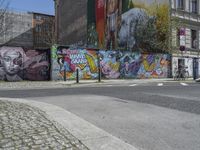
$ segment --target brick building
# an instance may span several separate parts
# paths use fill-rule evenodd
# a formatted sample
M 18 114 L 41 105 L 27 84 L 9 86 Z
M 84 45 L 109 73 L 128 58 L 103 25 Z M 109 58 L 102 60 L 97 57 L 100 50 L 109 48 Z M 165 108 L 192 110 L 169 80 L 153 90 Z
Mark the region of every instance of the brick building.
M 55 25 L 54 16 L 45 14 L 37 13 L 32 13 L 33 17 L 32 21 L 33 25 L 33 47 L 36 49 L 47 48 L 52 47 L 50 46 L 54 43 L 55 37 Z

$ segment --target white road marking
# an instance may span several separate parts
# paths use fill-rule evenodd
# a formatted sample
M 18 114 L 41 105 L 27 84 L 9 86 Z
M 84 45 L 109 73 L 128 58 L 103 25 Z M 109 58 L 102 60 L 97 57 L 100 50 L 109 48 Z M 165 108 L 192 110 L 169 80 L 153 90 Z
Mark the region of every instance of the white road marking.
M 158 86 L 163 86 L 163 83 L 158 83 L 157 87 Z
M 188 86 L 188 84 L 184 83 L 179 83 L 184 86 Z
M 112 85 L 105 85 L 108 87 L 114 86 Z
M 133 85 L 128 85 L 131 86 L 136 86 L 138 84 L 131 84 Z

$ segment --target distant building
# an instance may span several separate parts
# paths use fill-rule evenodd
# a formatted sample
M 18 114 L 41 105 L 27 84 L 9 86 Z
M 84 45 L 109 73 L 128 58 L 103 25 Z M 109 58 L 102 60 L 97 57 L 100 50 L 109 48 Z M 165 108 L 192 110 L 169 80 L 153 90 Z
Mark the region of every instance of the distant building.
M 46 48 L 51 47 L 52 44 L 54 44 L 55 34 L 55 23 L 54 19 L 55 17 L 51 15 L 49 15 L 38 13 L 32 13 L 33 15 L 33 46 L 35 49 Z
M 3 23 L 5 28 L 4 27 L 4 32 L 1 33 L 0 40 L 0 45 L 3 46 L 18 46 L 28 48 L 40 49 L 41 48 L 48 48 L 52 44 L 50 40 L 53 36 L 54 26 L 54 16 L 43 14 L 31 12 L 17 12 L 11 11 L 7 13 L 6 14 L 6 15 Z
M 197 78 L 200 74 L 200 56 L 199 58 L 200 52 L 200 4 L 199 0 L 172 0 L 171 7 L 171 15 L 173 20 L 174 18 L 177 23 L 177 25 L 172 28 L 172 48 L 173 52 L 172 63 L 172 74 L 174 75 L 177 69 L 179 69 L 180 70 L 182 66 L 187 68 L 189 72 L 189 76 Z
M 2 33 L 0 37 L 0 43 L 1 45 L 12 46 L 21 46 L 33 48 L 33 42 L 32 23 L 32 16 L 34 16 L 30 13 L 18 12 L 8 12 L 6 15 L 6 16 L 3 23 L 5 28 L 2 29 L 4 30 Z

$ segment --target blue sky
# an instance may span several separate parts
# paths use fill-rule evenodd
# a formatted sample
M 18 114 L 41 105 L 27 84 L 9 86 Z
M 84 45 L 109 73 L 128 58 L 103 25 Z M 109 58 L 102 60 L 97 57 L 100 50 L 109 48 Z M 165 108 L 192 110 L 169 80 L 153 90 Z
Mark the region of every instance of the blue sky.
M 42 13 L 53 15 L 54 15 L 54 1 L 52 0 L 10 0 L 10 3 L 9 7 L 14 10 L 19 11 L 30 11 Z

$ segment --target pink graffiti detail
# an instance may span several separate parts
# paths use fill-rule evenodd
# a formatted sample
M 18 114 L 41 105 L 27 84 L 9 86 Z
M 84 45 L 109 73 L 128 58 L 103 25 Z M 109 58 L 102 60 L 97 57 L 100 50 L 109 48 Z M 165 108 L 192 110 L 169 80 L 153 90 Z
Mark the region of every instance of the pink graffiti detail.
M 72 62 L 69 56 L 65 55 L 67 56 L 64 56 L 64 60 L 67 64 L 68 62 L 68 64 L 70 68 L 71 72 L 74 72 L 76 68 L 77 67 L 73 64 L 72 63 Z
M 109 64 L 105 62 L 101 61 L 100 64 L 102 73 L 104 74 L 106 78 L 118 78 L 120 75 L 121 74 L 117 71 L 113 70 Z

